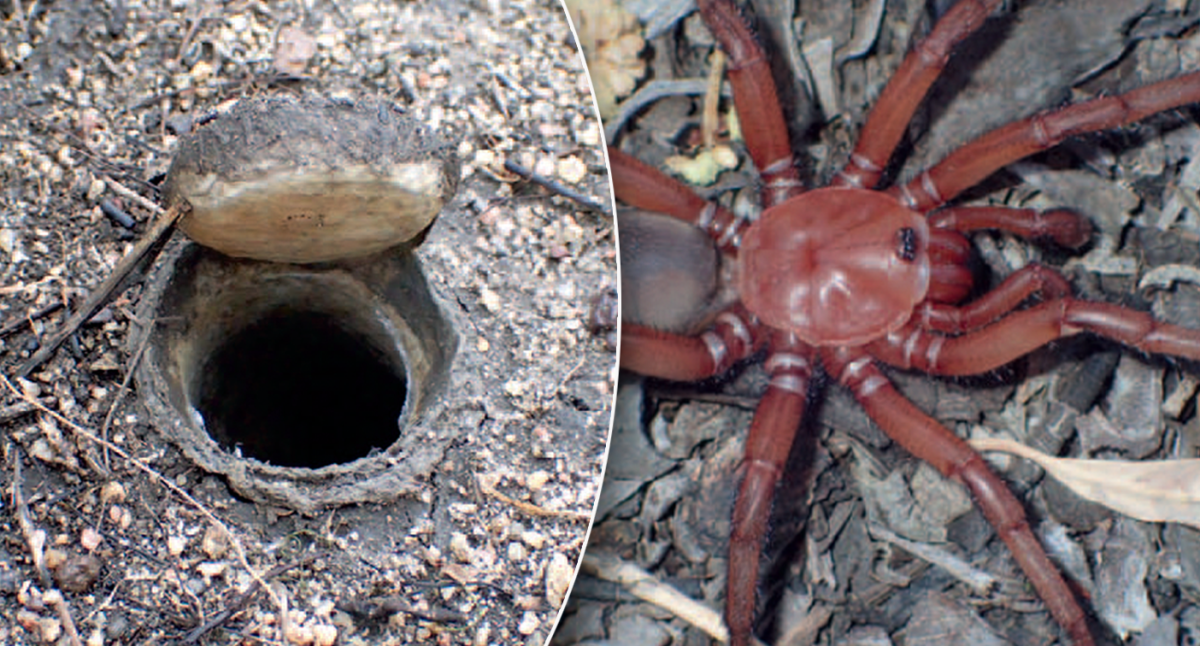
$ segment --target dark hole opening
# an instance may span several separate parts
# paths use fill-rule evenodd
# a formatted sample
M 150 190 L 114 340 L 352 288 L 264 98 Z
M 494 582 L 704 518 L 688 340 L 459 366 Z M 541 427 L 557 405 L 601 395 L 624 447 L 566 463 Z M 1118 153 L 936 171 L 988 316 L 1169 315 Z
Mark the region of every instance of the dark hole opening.
M 274 465 L 313 468 L 353 461 L 392 444 L 399 437 L 398 422 L 406 400 L 407 388 L 403 366 L 394 366 L 362 333 L 354 333 L 328 313 L 280 311 L 270 313 L 224 341 L 204 363 L 196 400 L 208 433 L 223 447 Z

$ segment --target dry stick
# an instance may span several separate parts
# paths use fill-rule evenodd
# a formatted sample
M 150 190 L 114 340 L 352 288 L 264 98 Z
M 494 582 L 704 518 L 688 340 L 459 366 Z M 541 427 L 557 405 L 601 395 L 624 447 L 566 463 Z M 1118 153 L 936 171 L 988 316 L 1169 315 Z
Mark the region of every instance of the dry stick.
M 378 603 L 363 613 L 371 621 L 381 621 L 398 613 L 404 613 L 426 621 L 441 623 L 465 623 L 470 620 L 460 613 L 442 608 L 433 607 L 429 608 L 421 608 L 399 596 L 390 596 L 381 599 Z M 357 602 L 355 610 L 368 606 L 369 601 Z
M 101 285 L 90 295 L 81 308 L 66 321 L 60 329 L 43 342 L 41 346 L 15 373 L 17 377 L 26 377 L 52 356 L 60 345 L 108 302 L 130 273 L 145 259 L 162 247 L 178 220 L 191 207 L 182 207 L 176 206 L 166 211 L 154 224 L 150 230 L 117 265 Z
M 33 327 L 32 323 L 37 320 L 55 312 L 64 306 L 64 302 L 58 301 L 42 308 L 30 314 L 17 317 L 0 327 L 0 338 L 5 337 L 14 332 L 26 326 Z
M 52 589 L 43 594 L 43 602 L 47 603 L 53 607 L 57 613 L 60 622 L 71 646 L 84 646 L 71 614 L 69 605 L 59 589 Z
M 72 147 L 93 162 L 107 169 L 105 172 L 115 171 L 127 175 L 126 169 L 120 165 L 111 161 L 92 150 L 86 141 L 77 134 L 67 129 L 63 128 L 32 111 L 19 103 L 10 104 L 15 107 L 29 118 L 38 122 L 46 129 L 61 135 L 71 142 Z M 139 179 L 137 181 L 149 188 L 155 188 L 147 182 Z M 161 212 L 160 208 L 155 205 L 151 212 Z
M 729 641 L 728 631 L 718 612 L 707 606 L 688 597 L 673 587 L 659 581 L 645 570 L 614 555 L 590 550 L 584 554 L 581 569 L 595 577 L 620 584 L 636 597 L 665 609 L 706 633 L 719 642 L 725 643 Z
M 242 593 L 207 622 L 196 627 L 187 633 L 182 643 L 187 644 L 196 643 L 208 633 L 220 627 L 234 615 L 245 607 L 259 591 L 261 585 L 258 581 L 254 581 L 247 590 Z M 316 559 L 316 555 L 310 555 L 300 560 L 277 565 L 263 574 L 263 579 L 272 579 L 294 568 L 309 564 Z
M 721 96 L 721 86 L 727 59 L 722 49 L 716 49 L 711 58 L 711 67 L 708 78 L 708 85 L 704 97 L 701 127 L 702 140 L 704 149 L 710 150 L 716 146 L 716 133 L 719 127 L 719 107 Z
M 548 189 L 562 196 L 573 200 L 586 207 L 606 215 L 611 215 L 611 209 L 602 203 L 560 183 L 536 173 L 520 165 L 509 158 L 503 165 L 507 170 Z
M 707 79 L 679 79 L 669 80 L 663 79 L 650 82 L 617 106 L 618 112 L 614 117 L 605 120 L 605 139 L 609 142 L 615 142 L 625 122 L 647 106 L 667 97 L 703 95 L 707 92 L 708 84 Z M 722 96 L 731 97 L 732 93 L 727 82 L 722 87 Z
M 12 461 L 13 477 L 10 493 L 18 524 L 29 548 L 34 570 L 41 585 L 47 590 L 53 587 L 53 581 L 45 564 L 44 554 L 45 538 L 45 532 L 35 529 L 21 488 L 23 480 L 20 458 L 17 452 L 9 450 Z
M 6 423 L 12 420 L 36 410 L 32 405 L 24 402 L 19 402 L 9 406 L 0 407 L 0 424 Z
M 100 431 L 100 437 L 107 440 L 111 422 L 115 412 L 128 388 L 131 379 L 151 337 L 157 320 L 152 318 L 147 326 L 147 332 L 140 343 L 134 355 L 129 362 L 125 375 L 104 419 Z M 104 466 L 107 470 L 111 470 L 110 453 L 106 447 L 103 454 Z
M 13 468 L 13 476 L 11 486 L 11 495 L 17 520 L 30 552 L 37 577 L 44 590 L 43 601 L 55 609 L 71 646 L 83 646 L 68 605 L 59 590 L 55 587 L 54 582 L 46 566 L 44 552 L 46 531 L 35 528 L 22 492 L 23 480 L 21 466 L 21 458 L 18 452 L 10 449 L 8 453 L 12 456 Z
M 558 395 L 567 383 L 587 361 L 587 355 L 580 357 L 579 361 L 568 371 L 551 391 L 539 397 L 538 407 L 541 408 L 544 406 L 548 409 L 548 404 L 543 404 L 542 399 L 548 400 Z
M 200 26 L 209 16 L 212 7 L 206 3 L 201 9 L 199 13 L 189 27 L 184 39 L 181 43 L 175 61 L 176 66 L 180 65 L 188 49 Z
M 239 564 L 267 593 L 276 607 L 282 610 L 285 606 L 272 589 L 268 586 L 259 572 L 250 566 L 243 546 L 237 537 L 214 513 L 172 481 L 156 471 L 118 446 L 85 429 L 64 416 L 50 409 L 39 401 L 17 389 L 7 377 L 0 375 L 0 383 L 21 400 L 29 403 L 42 412 L 50 416 L 83 437 L 108 449 L 122 458 L 178 496 L 195 509 L 214 527 L 220 532 L 233 548 Z M 281 612 L 281 621 L 287 621 Z
M 157 204 L 125 186 L 110 177 L 106 177 L 104 181 L 106 186 L 111 190 L 121 196 L 137 203 L 153 213 L 161 213 L 162 209 Z
M 591 520 L 591 513 L 583 512 L 568 510 L 552 510 L 530 503 L 509 497 L 497 490 L 483 478 L 477 478 L 478 483 L 481 491 L 529 515 L 537 517 L 558 517 L 587 522 Z

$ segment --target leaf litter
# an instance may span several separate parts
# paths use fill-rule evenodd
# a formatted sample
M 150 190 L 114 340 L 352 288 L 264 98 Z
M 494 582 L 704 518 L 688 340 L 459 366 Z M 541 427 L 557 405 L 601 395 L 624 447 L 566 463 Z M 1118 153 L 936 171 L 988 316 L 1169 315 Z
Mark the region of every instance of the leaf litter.
M 847 437 L 855 438 L 906 486 L 924 490 L 913 459 L 894 448 L 844 394 L 829 388 L 817 423 L 812 482 L 778 492 L 766 554 L 774 563 L 759 589 L 776 644 L 889 643 L 924 644 L 975 643 L 1052 643 L 1055 633 L 977 510 L 945 523 L 944 532 L 965 563 L 1005 583 L 984 599 L 906 550 L 871 537 L 857 487 L 846 475 Z M 1189 187 L 1187 131 L 1194 129 L 1184 109 L 1114 132 L 1081 138 L 999 174 L 971 195 L 980 202 L 1040 207 L 1095 204 L 1099 234 L 1084 259 L 1068 258 L 1004 235 L 975 235 L 982 259 L 996 281 L 1034 259 L 1063 267 L 1079 295 L 1147 309 L 1173 323 L 1195 326 L 1198 295 L 1185 269 L 1153 272 L 1139 292 L 1139 278 L 1159 267 L 1200 265 L 1189 199 L 1173 199 L 1175 182 Z M 1129 450 L 1156 463 L 1200 456 L 1193 366 L 1152 358 L 1084 337 L 1055 344 L 993 374 L 969 380 L 941 380 L 899 373 L 891 375 L 904 393 L 960 434 L 1009 436 L 1048 455 L 1081 455 L 1081 445 L 1105 461 Z M 936 87 L 900 176 L 910 175 L 968 138 L 1037 109 L 1081 97 L 1119 92 L 1191 69 L 1198 43 L 1193 33 L 1153 24 L 1194 24 L 1194 18 L 1138 3 L 1040 3 L 991 19 L 977 46 L 995 59 L 981 65 L 960 65 Z M 688 437 L 696 409 L 718 406 L 725 414 L 719 435 L 662 451 L 656 442 L 631 453 L 651 469 L 620 468 L 620 492 L 602 508 L 589 548 L 615 553 L 719 612 L 723 605 L 724 553 L 740 440 L 765 381 L 756 366 L 726 379 L 702 385 L 665 384 L 624 374 L 618 404 L 614 456 L 628 437 Z M 1180 564 L 1200 558 L 1196 530 L 1182 523 L 1150 524 L 1123 518 L 1074 494 L 1025 460 L 1008 458 L 1000 472 L 1023 500 L 1051 553 L 1090 594 L 1102 622 L 1128 638 L 1200 635 L 1200 579 Z M 642 160 L 659 161 L 676 152 L 679 134 L 700 124 L 710 39 L 688 40 L 699 18 L 685 12 L 682 27 L 651 36 L 652 73 L 605 129 Z M 832 79 L 840 112 L 803 145 L 802 158 L 818 179 L 835 171 L 854 139 L 854 129 L 912 40 L 928 25 L 927 2 L 888 3 L 869 52 L 836 68 Z M 563 645 L 619 638 L 639 627 L 653 644 L 707 643 L 689 623 L 623 597 L 623 591 L 585 576 L 577 584 L 555 642 Z M 805 44 L 830 37 L 835 46 L 855 41 L 855 19 L 840 2 L 803 2 L 796 13 L 783 9 Z M 696 474 L 694 487 L 674 503 L 645 515 L 651 485 L 680 471 Z M 739 171 L 723 173 L 703 196 L 734 194 L 733 204 L 753 203 L 753 173 L 745 163 Z M 790 115 L 792 132 L 816 132 L 819 120 L 799 106 Z M 1085 32 L 1079 39 L 1047 38 L 1057 25 Z M 1130 526 L 1160 542 L 1122 539 Z M 1102 416 L 1116 433 L 1095 434 Z M 936 508 L 938 495 L 911 495 Z M 757 2 L 760 16 L 779 3 Z M 967 62 L 983 55 L 974 50 L 957 58 Z

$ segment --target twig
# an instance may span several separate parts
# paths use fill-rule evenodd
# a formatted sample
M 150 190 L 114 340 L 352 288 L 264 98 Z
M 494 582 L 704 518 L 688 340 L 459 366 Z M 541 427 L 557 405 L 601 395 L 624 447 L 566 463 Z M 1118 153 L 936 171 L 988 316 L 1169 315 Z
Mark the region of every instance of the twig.
M 612 213 L 611 208 L 600 202 L 558 182 L 535 173 L 510 159 L 506 159 L 504 166 L 507 170 L 563 196 L 575 201 L 588 208 L 610 216 Z
M 398 596 L 391 596 L 376 600 L 347 601 L 338 604 L 338 609 L 363 618 L 368 621 L 378 622 L 384 620 L 393 615 L 401 612 L 423 620 L 441 623 L 466 623 L 469 619 L 462 614 L 443 608 L 421 608 Z
M 485 478 L 480 477 L 476 479 L 482 492 L 516 508 L 529 515 L 539 517 L 559 517 L 574 520 L 590 521 L 591 513 L 567 510 L 551 510 L 537 505 L 512 498 L 496 490 Z
M 708 79 L 679 79 L 677 80 L 655 80 L 647 84 L 618 105 L 618 113 L 612 118 L 605 121 L 605 141 L 614 146 L 618 135 L 626 121 L 649 105 L 667 97 L 686 95 L 698 96 L 706 94 L 708 90 Z M 722 86 L 722 96 L 727 97 L 733 96 L 729 84 L 725 82 Z
M 32 405 L 25 402 L 18 402 L 10 406 L 0 407 L 0 423 L 5 423 L 36 410 Z
M 728 631 L 718 612 L 711 608 L 686 596 L 673 587 L 659 581 L 652 575 L 641 568 L 614 555 L 589 550 L 584 556 L 581 569 L 596 577 L 621 584 L 634 596 L 665 609 L 708 634 L 722 644 L 729 641 Z
M 45 592 L 42 597 L 43 602 L 47 603 L 55 609 L 68 641 L 71 646 L 83 646 L 83 644 L 70 611 L 70 608 L 61 591 L 56 588 Z
M 277 608 L 282 609 L 284 604 L 264 581 L 261 574 L 250 566 L 243 546 L 237 536 L 209 509 L 173 482 L 121 448 L 85 429 L 64 416 L 50 409 L 37 400 L 17 389 L 6 376 L 0 374 L 0 383 L 20 399 L 29 403 L 85 438 L 106 448 L 119 456 L 175 494 L 199 512 L 231 545 L 240 566 L 266 591 Z
M 210 620 L 188 632 L 181 643 L 188 644 L 196 643 L 206 634 L 220 627 L 235 614 L 243 609 L 253 598 L 261 588 L 262 584 L 256 580 L 242 593 Z M 263 579 L 272 579 L 292 569 L 309 564 L 315 559 L 317 555 L 310 555 L 298 561 L 277 565 L 261 575 Z
M 112 417 L 128 389 L 132 376 L 153 334 L 147 333 L 143 338 L 138 347 L 127 368 L 126 373 L 104 419 L 100 432 L 100 437 L 107 440 Z M 106 447 L 104 453 L 104 468 L 111 471 L 110 453 Z M 153 330 L 156 321 L 152 319 L 147 327 L 149 330 Z
M 492 97 L 506 121 L 510 121 L 511 119 L 507 103 L 499 90 L 497 80 L 497 72 L 492 69 L 492 74 L 490 88 Z
M 726 54 L 720 49 L 716 49 L 712 55 L 707 89 L 704 96 L 701 127 L 704 148 L 710 150 L 715 147 L 716 133 L 719 127 L 719 109 L 722 81 L 727 61 Z
M 77 134 L 50 121 L 19 103 L 10 104 L 29 118 L 48 130 L 64 137 L 69 141 L 73 148 L 106 170 L 105 172 L 117 172 L 128 176 L 130 173 L 129 169 L 108 159 L 93 151 L 86 141 Z M 136 179 L 149 188 L 156 188 L 144 180 Z
M 122 209 L 108 199 L 101 199 L 99 205 L 102 212 L 113 222 L 126 229 L 133 229 L 136 225 L 136 220 Z
M 185 34 L 184 38 L 180 45 L 175 61 L 176 66 L 181 65 L 186 52 L 190 45 L 201 24 L 207 19 L 212 8 L 209 3 L 205 3 Z
M 10 449 L 8 452 L 12 459 L 13 475 L 11 486 L 11 496 L 17 520 L 30 552 L 35 572 L 43 590 L 42 600 L 54 608 L 71 646 L 83 646 L 68 604 L 58 589 L 45 564 L 45 551 L 46 531 L 35 528 L 22 492 L 23 481 L 20 452 Z
M 173 207 L 164 213 L 142 239 L 137 242 L 132 250 L 120 260 L 109 276 L 88 298 L 80 309 L 67 320 L 60 329 L 43 342 L 42 346 L 14 373 L 19 377 L 26 377 L 52 356 L 60 345 L 108 302 L 130 273 L 145 259 L 157 254 L 168 238 L 176 223 L 188 207 Z
M 46 306 L 28 315 L 21 317 L 17 317 L 0 327 L 0 338 L 5 337 L 28 324 L 55 312 L 63 307 L 64 303 L 60 301 Z
M 654 383 L 647 391 L 649 395 L 660 399 L 672 401 L 691 401 L 718 404 L 737 407 L 746 410 L 753 411 L 758 407 L 759 399 L 746 396 L 721 394 L 698 391 L 692 388 L 685 388 L 668 385 L 664 387 Z
M 105 177 L 105 185 L 114 192 L 124 197 L 137 203 L 151 212 L 159 215 L 165 211 L 157 204 L 109 177 Z
M 121 107 L 122 114 L 134 112 L 168 99 L 195 94 L 196 86 L 185 86 L 147 96 L 134 103 Z M 222 97 L 229 91 L 245 86 L 253 85 L 256 81 L 256 77 L 252 75 L 241 78 L 222 82 L 207 88 Z M 295 76 L 283 74 L 271 74 L 266 76 L 268 87 L 279 81 L 294 80 Z M 164 122 L 161 127 L 167 127 Z
M 869 522 L 867 528 L 870 536 L 899 547 L 919 558 L 940 567 L 960 582 L 964 583 L 981 596 L 989 595 L 998 585 L 997 578 L 985 571 L 975 567 L 963 559 L 933 544 L 911 541 L 900 536 L 878 523 Z
M 586 355 L 581 357 L 567 373 L 562 377 L 554 388 L 542 396 L 547 400 L 557 396 L 585 363 L 587 359 Z M 540 407 L 549 408 L 545 403 L 539 403 Z
M 34 527 L 22 490 L 23 482 L 21 459 L 17 451 L 10 450 L 13 474 L 10 493 L 18 524 L 30 552 L 34 570 L 40 583 L 44 589 L 48 590 L 54 587 L 53 581 L 45 564 L 44 551 L 46 536 L 45 532 Z

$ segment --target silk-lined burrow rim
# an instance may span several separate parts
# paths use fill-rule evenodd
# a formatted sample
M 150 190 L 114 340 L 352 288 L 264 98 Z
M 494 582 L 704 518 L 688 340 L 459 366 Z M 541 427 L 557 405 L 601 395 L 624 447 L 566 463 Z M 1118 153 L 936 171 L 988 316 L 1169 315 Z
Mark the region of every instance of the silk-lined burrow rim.
M 159 323 L 135 336 L 146 339 L 146 355 L 138 368 L 140 390 L 157 428 L 205 471 L 223 474 L 235 490 L 250 499 L 308 511 L 324 506 L 391 499 L 414 490 L 425 469 L 421 423 L 437 409 L 458 348 L 456 329 L 432 294 L 414 250 L 457 188 L 461 168 L 446 142 L 392 104 L 377 99 L 344 100 L 278 95 L 241 100 L 205 118 L 180 143 L 162 188 L 165 205 L 184 211 L 179 226 L 196 245 L 177 245 L 157 271 L 143 299 L 143 315 Z
M 234 490 L 252 500 L 305 511 L 333 505 L 389 501 L 416 490 L 450 435 L 429 431 L 451 398 L 446 388 L 452 374 L 470 373 L 472 360 L 459 352 L 457 323 L 435 299 L 416 255 L 406 248 L 388 250 L 362 259 L 308 266 L 235 259 L 196 244 L 174 244 L 143 295 L 141 317 L 156 322 L 133 335 L 146 352 L 137 368 L 139 391 L 157 429 L 203 470 L 224 475 Z

